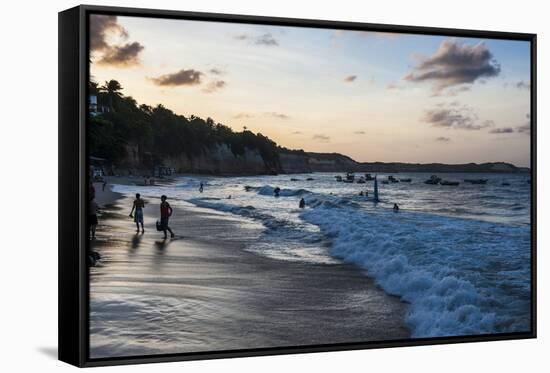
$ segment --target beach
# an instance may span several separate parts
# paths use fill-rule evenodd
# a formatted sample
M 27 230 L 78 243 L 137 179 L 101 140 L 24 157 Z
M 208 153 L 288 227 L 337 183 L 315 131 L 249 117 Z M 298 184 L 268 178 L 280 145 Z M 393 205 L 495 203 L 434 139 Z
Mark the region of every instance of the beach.
M 169 201 L 175 209 L 169 224 L 177 235 L 174 239 L 162 240 L 162 233 L 155 230 L 154 223 L 158 218 L 160 201 L 148 194 L 157 191 L 144 187 L 145 209 L 145 234 L 136 234 L 134 221 L 128 217 L 132 204 L 131 194 L 112 193 L 110 183 L 106 197 L 96 185 L 103 206 L 96 239 L 90 246 L 102 256 L 100 264 L 90 269 L 90 358 L 242 349 L 391 340 L 408 338 L 411 334 L 405 323 L 406 303 L 382 290 L 359 266 L 335 260 L 326 263 L 295 260 L 281 260 L 254 252 L 251 248 L 265 229 L 262 225 L 248 219 L 200 207 L 184 201 Z M 114 178 L 111 183 L 123 182 Z
M 529 178 L 521 174 L 439 174 L 446 180 L 467 180 L 482 176 L 488 182 L 481 184 L 462 182 L 454 186 L 426 184 L 429 174 L 413 173 L 398 175 L 407 182 L 380 184 L 380 200 L 374 203 L 372 193 L 373 182 L 363 184 L 338 182 L 335 173 L 227 177 L 185 174 L 144 186 L 141 178 L 111 178 L 105 196 L 97 185 L 98 199 L 103 201 L 96 238 L 90 245 L 103 257 L 90 272 L 90 356 L 99 357 L 277 347 L 516 332 L 530 330 L 530 259 Z M 160 195 L 167 195 L 174 212 L 169 223 L 177 237 L 163 241 L 163 233 L 155 231 L 155 223 L 160 217 Z M 128 215 L 136 192 L 145 200 L 145 234 L 135 233 L 136 225 Z M 387 180 L 391 175 L 378 174 L 379 180 Z M 399 203 L 399 213 L 392 209 L 395 202 Z M 303 198 L 305 208 L 297 206 Z

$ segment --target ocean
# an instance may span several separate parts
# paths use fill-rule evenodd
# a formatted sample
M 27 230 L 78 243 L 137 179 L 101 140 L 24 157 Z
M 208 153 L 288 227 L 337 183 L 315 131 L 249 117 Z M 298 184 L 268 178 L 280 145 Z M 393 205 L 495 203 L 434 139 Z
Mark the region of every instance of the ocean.
M 380 202 L 373 202 L 373 180 L 364 184 L 336 182 L 335 173 L 314 173 L 308 174 L 239 177 L 181 176 L 170 186 L 147 187 L 115 185 L 113 190 L 128 195 L 138 191 L 150 202 L 165 193 L 176 212 L 179 204 L 200 209 L 207 209 L 241 219 L 244 225 L 251 224 L 261 225 L 257 238 L 246 240 L 246 250 L 278 260 L 317 264 L 351 263 L 359 267 L 387 293 L 398 297 L 407 304 L 406 324 L 414 338 L 487 334 L 530 331 L 530 317 L 530 187 L 528 174 L 438 174 L 442 179 L 461 182 L 458 186 L 429 185 L 424 183 L 431 175 L 420 173 L 400 173 L 392 175 L 399 179 L 411 179 L 412 182 L 380 183 L 390 175 L 378 174 Z M 239 230 L 215 233 L 221 237 L 239 239 Z M 469 184 L 464 179 L 488 179 L 486 184 Z M 297 207 L 301 198 L 307 203 L 304 209 Z M 394 202 L 400 206 L 399 213 L 392 210 Z M 280 188 L 279 197 L 275 197 L 274 190 Z M 200 182 L 204 184 L 203 192 L 199 191 Z M 359 194 L 368 190 L 368 197 Z

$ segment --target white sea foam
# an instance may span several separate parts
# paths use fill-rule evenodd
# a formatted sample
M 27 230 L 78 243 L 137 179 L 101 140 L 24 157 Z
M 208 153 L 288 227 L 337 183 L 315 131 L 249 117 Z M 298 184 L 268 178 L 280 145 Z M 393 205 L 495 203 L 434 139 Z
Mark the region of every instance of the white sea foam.
M 398 296 L 410 305 L 406 321 L 415 337 L 428 337 L 524 331 L 529 329 L 529 228 L 425 213 L 403 211 L 396 213 L 386 208 L 376 208 L 374 204 L 366 208 L 351 197 L 313 193 L 303 189 L 281 189 L 281 197 L 293 197 L 304 196 L 308 207 L 299 214 L 303 221 L 318 226 L 325 237 L 331 241 L 330 256 L 362 267 L 387 293 Z M 293 227 L 286 233 L 288 237 L 305 243 L 310 233 L 302 231 L 291 222 L 276 218 L 254 207 L 203 199 L 192 199 L 194 204 L 259 220 L 270 230 Z M 273 186 L 265 185 L 254 189 L 260 196 L 272 196 Z
M 403 212 L 397 213 L 387 210 L 370 212 L 352 211 L 348 208 L 320 207 L 303 212 L 302 217 L 309 222 L 318 225 L 323 233 L 332 238 L 331 254 L 345 261 L 357 264 L 366 270 L 386 292 L 399 296 L 410 305 L 407 321 L 414 337 L 428 337 L 522 331 L 529 330 L 529 284 L 528 259 L 521 251 L 528 252 L 529 234 L 525 227 L 509 227 L 478 221 L 444 217 L 428 214 Z

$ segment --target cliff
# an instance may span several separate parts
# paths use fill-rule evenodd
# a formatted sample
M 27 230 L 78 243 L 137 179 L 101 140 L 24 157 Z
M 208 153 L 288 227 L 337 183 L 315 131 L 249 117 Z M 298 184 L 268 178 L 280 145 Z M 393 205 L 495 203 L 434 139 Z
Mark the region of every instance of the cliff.
M 227 144 L 218 144 L 204 150 L 200 155 L 190 156 L 184 153 L 174 157 L 166 157 L 159 163 L 155 164 L 175 169 L 179 173 L 194 173 L 224 175 L 248 175 L 284 173 L 288 174 L 318 172 L 362 172 L 371 173 L 382 172 L 386 173 L 409 172 L 443 173 L 450 172 L 479 173 L 508 173 L 529 172 L 529 168 L 520 168 L 508 163 L 500 162 L 476 164 L 477 163 L 454 164 L 431 163 L 427 164 L 394 162 L 390 163 L 380 162 L 357 162 L 347 156 L 336 153 L 316 153 L 281 149 L 278 154 L 278 161 L 275 165 L 267 163 L 257 149 L 245 148 L 242 154 L 235 154 Z M 148 170 L 152 168 L 145 155 L 141 155 L 137 145 L 126 145 L 126 156 L 123 161 L 118 164 L 118 168 L 136 170 Z

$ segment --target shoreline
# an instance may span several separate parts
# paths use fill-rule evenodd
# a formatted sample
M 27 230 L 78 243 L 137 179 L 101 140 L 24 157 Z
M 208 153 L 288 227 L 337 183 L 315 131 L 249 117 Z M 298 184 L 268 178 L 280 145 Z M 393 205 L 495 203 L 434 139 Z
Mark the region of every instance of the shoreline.
M 156 201 L 145 208 L 145 235 L 135 234 L 135 226 L 128 216 L 132 199 L 110 190 L 116 179 L 108 178 L 110 193 L 104 199 L 106 207 L 98 228 L 98 239 L 90 245 L 102 255 L 101 267 L 91 267 L 90 290 L 90 344 L 92 357 L 129 356 L 140 354 L 173 353 L 283 346 L 372 341 L 410 338 L 410 333 L 404 321 L 407 306 L 396 297 L 385 294 L 363 270 L 352 264 L 314 264 L 273 259 L 245 250 L 243 246 L 254 241 L 262 227 L 243 225 L 242 219 L 180 203 L 176 206 L 170 224 L 177 236 L 175 240 L 161 240 L 162 233 L 153 228 L 157 218 Z M 231 238 L 223 232 L 232 232 Z

